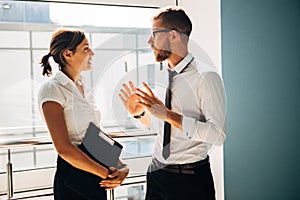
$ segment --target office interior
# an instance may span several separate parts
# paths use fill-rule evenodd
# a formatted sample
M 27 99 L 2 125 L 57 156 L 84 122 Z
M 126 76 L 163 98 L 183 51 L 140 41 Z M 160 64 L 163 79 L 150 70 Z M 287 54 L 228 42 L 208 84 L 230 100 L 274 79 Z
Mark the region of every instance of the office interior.
M 300 180 L 299 165 L 300 152 L 298 146 L 300 127 L 300 96 L 299 92 L 300 72 L 299 48 L 300 44 L 300 0 L 199 0 L 195 1 L 183 0 L 54 0 L 50 1 L 42 0 L 26 1 L 0 0 L 0 140 L 0 199 L 53 199 L 52 192 L 53 174 L 55 170 L 56 154 L 50 141 L 48 132 L 37 107 L 37 92 L 41 84 L 50 79 L 41 75 L 40 60 L 41 56 L 48 52 L 48 45 L 53 31 L 60 27 L 80 28 L 86 32 L 94 50 L 93 69 L 84 75 L 94 92 L 102 114 L 102 125 L 105 131 L 112 133 L 125 132 L 129 137 L 115 137 L 126 147 L 121 156 L 131 169 L 130 175 L 122 186 L 108 193 L 109 199 L 124 200 L 133 200 L 144 199 L 146 189 L 145 176 L 148 163 L 150 162 L 155 133 L 140 128 L 126 112 L 117 98 L 117 94 L 122 82 L 132 79 L 138 86 L 143 81 L 154 82 L 161 68 L 166 66 L 154 62 L 152 52 L 147 43 L 150 33 L 151 17 L 160 7 L 176 5 L 181 6 L 187 11 L 193 23 L 193 29 L 190 39 L 190 50 L 206 62 L 215 66 L 224 80 L 226 92 L 226 131 L 227 137 L 223 146 L 213 148 L 210 153 L 217 200 L 266 200 L 299 199 Z

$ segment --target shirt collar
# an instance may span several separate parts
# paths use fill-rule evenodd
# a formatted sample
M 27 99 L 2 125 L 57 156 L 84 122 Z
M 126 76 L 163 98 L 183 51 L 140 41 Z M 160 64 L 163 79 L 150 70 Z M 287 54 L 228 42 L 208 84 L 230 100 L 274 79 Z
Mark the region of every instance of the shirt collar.
M 67 85 L 68 83 L 73 84 L 75 83 L 65 74 L 61 71 L 57 71 L 56 75 L 55 73 L 55 78 L 59 83 L 63 85 Z M 78 80 L 82 81 L 82 76 L 80 75 L 78 79 Z
M 193 57 L 194 56 L 190 53 L 188 53 L 186 57 L 181 61 L 173 68 L 171 69 L 177 72 L 178 74 L 181 73 L 182 70 L 192 61 Z

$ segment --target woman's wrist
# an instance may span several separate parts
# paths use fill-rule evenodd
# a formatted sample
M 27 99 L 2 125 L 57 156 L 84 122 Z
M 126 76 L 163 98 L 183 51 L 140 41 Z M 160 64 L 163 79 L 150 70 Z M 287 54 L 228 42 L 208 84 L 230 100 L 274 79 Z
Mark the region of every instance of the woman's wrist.
M 104 179 L 107 179 L 109 175 L 110 173 L 111 175 L 111 171 L 109 169 L 105 168 L 105 172 L 103 174 L 103 178 L 101 175 L 100 177 Z

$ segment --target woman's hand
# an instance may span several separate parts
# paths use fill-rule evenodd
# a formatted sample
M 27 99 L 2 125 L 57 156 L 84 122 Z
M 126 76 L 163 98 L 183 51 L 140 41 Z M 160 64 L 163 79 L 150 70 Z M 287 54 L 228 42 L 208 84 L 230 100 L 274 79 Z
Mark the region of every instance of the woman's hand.
M 110 167 L 110 169 L 112 172 L 113 173 L 109 174 L 107 179 L 101 181 L 100 184 L 102 188 L 103 186 L 106 190 L 110 190 L 115 188 L 119 186 L 120 186 L 127 176 L 129 172 L 129 169 L 126 164 L 123 168 L 119 169 L 113 168 L 115 167 Z
M 119 98 L 120 98 L 123 104 L 128 111 L 131 115 L 139 115 L 143 112 L 145 108 L 140 104 L 136 103 L 141 100 L 140 99 L 138 95 L 134 92 L 136 91 L 135 87 L 131 81 L 129 81 L 129 87 L 128 85 L 124 83 L 123 85 L 123 89 L 120 90 Z

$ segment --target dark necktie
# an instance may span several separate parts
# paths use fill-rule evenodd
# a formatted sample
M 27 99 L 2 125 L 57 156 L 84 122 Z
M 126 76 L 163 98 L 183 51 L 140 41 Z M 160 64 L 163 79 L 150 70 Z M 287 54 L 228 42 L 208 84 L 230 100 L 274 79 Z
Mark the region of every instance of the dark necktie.
M 169 157 L 170 153 L 170 141 L 171 125 L 167 122 L 165 120 L 164 125 L 164 131 L 163 146 L 163 150 L 162 155 L 164 159 L 167 159 Z M 166 91 L 165 106 L 169 109 L 171 109 L 171 90 L 173 78 L 177 73 L 174 71 L 168 70 L 169 74 L 169 82 L 168 87 Z

